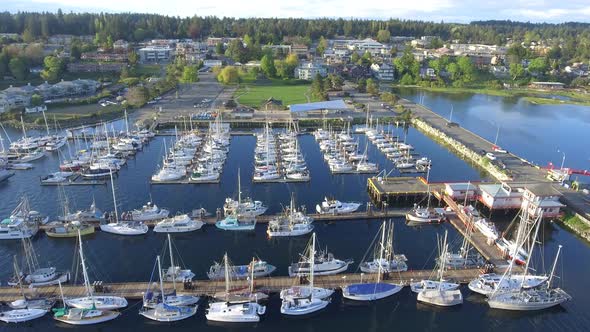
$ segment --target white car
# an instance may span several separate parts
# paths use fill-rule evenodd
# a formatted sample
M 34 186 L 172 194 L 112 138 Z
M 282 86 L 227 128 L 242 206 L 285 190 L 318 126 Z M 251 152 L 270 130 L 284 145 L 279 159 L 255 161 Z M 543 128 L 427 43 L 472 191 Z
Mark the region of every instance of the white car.
M 495 155 L 493 153 L 489 152 L 487 154 L 486 152 L 486 157 L 490 159 L 491 160 L 495 160 L 497 159 Z

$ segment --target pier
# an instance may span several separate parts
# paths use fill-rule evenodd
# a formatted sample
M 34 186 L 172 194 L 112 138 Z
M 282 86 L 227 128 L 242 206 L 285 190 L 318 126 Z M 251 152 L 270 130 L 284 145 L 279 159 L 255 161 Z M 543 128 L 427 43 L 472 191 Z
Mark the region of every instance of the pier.
M 150 283 L 145 281 L 137 282 L 111 283 L 102 283 L 100 288 L 95 287 L 95 295 L 115 295 L 124 297 L 129 300 L 141 300 Z M 314 281 L 314 286 L 326 288 L 338 289 L 346 284 L 376 281 L 376 274 L 346 273 L 326 276 L 315 276 Z M 225 291 L 225 281 L 198 280 L 186 285 L 182 283 L 176 283 L 176 291 L 180 293 L 204 296 L 212 296 L 217 293 Z M 284 289 L 298 285 L 306 285 L 298 278 L 293 278 L 285 276 L 255 278 L 255 289 L 260 292 L 271 293 L 277 293 Z M 431 278 L 434 274 L 432 270 L 410 270 L 405 272 L 393 273 L 384 276 L 383 282 L 393 283 L 408 286 L 412 282 Z M 463 284 L 467 283 L 480 275 L 484 271 L 480 269 L 457 269 L 445 271 L 445 279 Z M 25 294 L 32 297 L 37 296 L 53 298 L 60 298 L 60 291 L 58 285 L 34 288 L 34 290 L 25 289 Z M 64 298 L 87 296 L 83 285 L 62 284 Z M 13 301 L 22 297 L 20 289 L 16 287 L 0 287 L 0 301 Z M 247 289 L 249 285 L 249 280 L 232 281 L 232 289 Z M 172 282 L 165 282 L 164 287 L 166 292 L 172 291 L 174 287 Z

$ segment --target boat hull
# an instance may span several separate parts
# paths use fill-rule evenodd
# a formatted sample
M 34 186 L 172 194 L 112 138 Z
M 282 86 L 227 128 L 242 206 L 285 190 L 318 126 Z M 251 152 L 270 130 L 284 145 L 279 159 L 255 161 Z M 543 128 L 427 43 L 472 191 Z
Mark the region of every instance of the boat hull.
M 350 300 L 359 301 L 374 301 L 382 299 L 393 295 L 401 291 L 402 287 L 393 284 L 381 283 L 365 283 L 361 284 L 354 284 L 348 285 L 343 288 L 343 297 Z
M 7 323 L 19 323 L 28 321 L 39 318 L 43 316 L 47 313 L 45 310 L 39 309 L 15 309 L 17 310 L 12 310 L 0 313 L 0 321 L 3 321 Z

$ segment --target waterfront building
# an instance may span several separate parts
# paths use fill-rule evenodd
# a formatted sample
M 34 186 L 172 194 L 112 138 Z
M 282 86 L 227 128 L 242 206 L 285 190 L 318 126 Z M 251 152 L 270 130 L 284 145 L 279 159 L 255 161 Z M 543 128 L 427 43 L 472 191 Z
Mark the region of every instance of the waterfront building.
M 466 182 L 461 183 L 445 183 L 445 194 L 449 196 L 455 200 L 463 200 L 466 198 L 469 200 L 474 200 L 477 196 L 477 189 L 476 185 Z
M 167 46 L 148 46 L 138 49 L 138 53 L 140 57 L 140 61 L 143 63 L 164 62 L 170 61 L 173 55 L 173 51 L 171 47 Z
M 561 208 L 564 206 L 559 200 L 562 194 L 555 189 L 549 184 L 536 184 L 532 185 L 526 185 L 523 195 L 522 207 L 527 209 L 528 214 L 533 218 L 536 218 L 541 212 L 544 218 L 550 218 L 559 217 Z
M 482 203 L 491 210 L 498 209 L 517 209 L 521 207 L 523 193 L 522 189 L 514 188 L 505 183 L 500 184 L 479 184 L 480 196 L 479 198 Z

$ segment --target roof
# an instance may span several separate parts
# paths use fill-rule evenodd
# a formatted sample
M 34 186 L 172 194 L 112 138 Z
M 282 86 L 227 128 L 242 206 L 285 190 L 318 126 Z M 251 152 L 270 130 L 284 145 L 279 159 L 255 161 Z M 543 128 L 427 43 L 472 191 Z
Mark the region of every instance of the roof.
M 293 112 L 304 112 L 318 110 L 342 110 L 349 109 L 345 103 L 341 98 L 337 100 L 327 101 L 299 104 L 289 105 L 290 111 Z
M 474 184 L 470 183 L 446 183 L 444 184 L 453 190 L 474 190 L 477 188 Z
M 487 193 L 491 196 L 495 198 L 500 197 L 517 197 L 523 195 L 517 190 L 508 191 L 500 184 L 480 184 L 479 186 L 480 190 Z
M 548 196 L 559 196 L 563 195 L 552 186 L 553 185 L 547 184 L 531 184 L 533 185 L 528 185 L 524 188 L 531 192 L 536 196 L 541 196 L 539 197 Z

